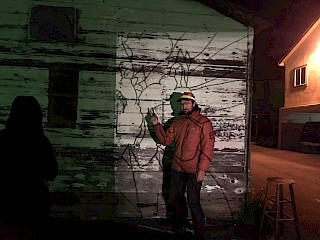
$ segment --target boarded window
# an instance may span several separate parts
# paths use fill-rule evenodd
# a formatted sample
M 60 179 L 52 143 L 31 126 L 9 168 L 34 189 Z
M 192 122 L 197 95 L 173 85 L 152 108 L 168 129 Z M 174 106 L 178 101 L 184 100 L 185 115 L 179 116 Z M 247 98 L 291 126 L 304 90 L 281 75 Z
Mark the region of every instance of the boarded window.
M 48 127 L 76 128 L 77 112 L 78 86 L 79 70 L 71 66 L 65 65 L 67 66 L 51 66 L 49 74 L 49 100 L 48 123 Z
M 30 18 L 29 33 L 30 39 L 39 41 L 54 42 L 60 41 L 63 42 L 74 42 L 76 34 L 76 12 L 75 8 L 71 7 L 59 7 L 42 5 L 38 5 L 31 8 L 30 13 Z
M 307 85 L 308 81 L 307 74 L 307 67 L 306 65 L 295 69 L 294 72 L 294 85 L 295 87 L 300 86 L 302 86 Z

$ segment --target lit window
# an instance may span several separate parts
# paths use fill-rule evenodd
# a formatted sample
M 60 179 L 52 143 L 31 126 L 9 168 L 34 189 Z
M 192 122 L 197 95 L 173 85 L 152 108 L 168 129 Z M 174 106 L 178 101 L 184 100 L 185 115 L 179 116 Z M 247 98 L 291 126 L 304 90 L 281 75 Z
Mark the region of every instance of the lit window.
M 295 69 L 294 72 L 294 85 L 295 87 L 300 86 L 302 86 L 307 85 L 308 81 L 307 74 L 307 67 L 306 65 Z

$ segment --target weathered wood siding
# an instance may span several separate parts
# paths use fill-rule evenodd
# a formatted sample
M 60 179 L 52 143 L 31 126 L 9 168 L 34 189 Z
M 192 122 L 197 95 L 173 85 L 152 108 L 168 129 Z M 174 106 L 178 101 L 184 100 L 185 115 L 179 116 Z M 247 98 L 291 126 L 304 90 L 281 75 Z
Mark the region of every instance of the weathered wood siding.
M 36 96 L 43 108 L 45 130 L 54 146 L 59 163 L 59 177 L 50 185 L 56 204 L 52 211 L 55 216 L 83 218 L 140 217 L 164 216 L 164 207 L 160 191 L 162 178 L 161 160 L 164 147 L 155 143 L 149 133 L 145 119 L 148 109 L 153 109 L 164 123 L 171 117 L 171 108 L 168 99 L 173 92 L 193 91 L 204 114 L 209 117 L 216 131 L 216 148 L 212 166 L 203 185 L 203 205 L 209 218 L 230 218 L 238 208 L 239 199 L 246 190 L 250 176 L 248 154 L 246 148 L 248 125 L 251 58 L 253 43 L 253 29 L 239 23 L 196 1 L 186 0 L 167 0 L 163 1 L 129 0 L 105 1 L 101 0 L 31 1 L 1 1 L 0 18 L 0 128 L 4 127 L 11 103 L 16 95 L 23 94 Z M 77 95 L 76 124 L 74 129 L 48 126 L 50 71 L 56 65 L 71 66 L 79 72 Z M 36 41 L 28 38 L 30 8 L 38 4 L 67 7 L 74 7 L 77 11 L 76 41 L 69 43 Z

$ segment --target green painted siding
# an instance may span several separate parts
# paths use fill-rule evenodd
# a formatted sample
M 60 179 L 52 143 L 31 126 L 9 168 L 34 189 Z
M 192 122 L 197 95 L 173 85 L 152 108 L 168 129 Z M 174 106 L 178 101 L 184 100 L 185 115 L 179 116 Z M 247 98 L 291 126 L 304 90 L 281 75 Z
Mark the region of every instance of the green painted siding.
M 54 146 L 59 164 L 59 176 L 50 186 L 56 204 L 51 211 L 53 216 L 66 218 L 73 217 L 84 219 L 96 218 L 165 216 L 161 191 L 163 146 L 157 145 L 151 137 L 146 125 L 145 118 L 149 108 L 153 108 L 164 122 L 170 118 L 172 109 L 167 99 L 175 91 L 193 90 L 199 104 L 211 121 L 217 132 L 216 152 L 212 166 L 203 185 L 203 202 L 207 215 L 214 218 L 231 218 L 238 207 L 239 199 L 246 190 L 248 175 L 246 168 L 249 160 L 246 148 L 249 110 L 251 71 L 251 57 L 253 45 L 253 29 L 238 22 L 196 1 L 180 0 L 151 1 L 147 0 L 127 1 L 80 0 L 76 1 L 1 1 L 0 16 L 0 129 L 4 127 L 11 102 L 17 94 L 34 95 L 39 101 L 43 109 L 45 131 Z M 37 5 L 46 5 L 58 7 L 73 7 L 76 11 L 75 42 L 47 41 L 38 41 L 29 37 L 29 20 L 32 7 Z M 60 99 L 69 99 L 76 118 L 66 117 L 70 105 Z M 54 109 L 59 100 L 64 109 Z M 76 87 L 71 87 L 70 81 L 76 81 Z M 63 81 L 55 78 L 60 75 Z M 66 204 L 72 198 L 72 204 Z

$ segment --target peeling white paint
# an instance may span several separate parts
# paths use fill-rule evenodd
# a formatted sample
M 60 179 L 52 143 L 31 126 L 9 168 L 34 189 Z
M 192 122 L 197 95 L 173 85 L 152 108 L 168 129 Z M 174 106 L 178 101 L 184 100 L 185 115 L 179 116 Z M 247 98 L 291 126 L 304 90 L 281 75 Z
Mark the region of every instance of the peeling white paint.
M 213 186 L 207 185 L 205 185 L 203 189 L 207 191 L 208 192 L 212 192 L 214 190 L 218 190 L 216 189 L 220 190 L 224 190 L 225 189 L 218 185 Z

